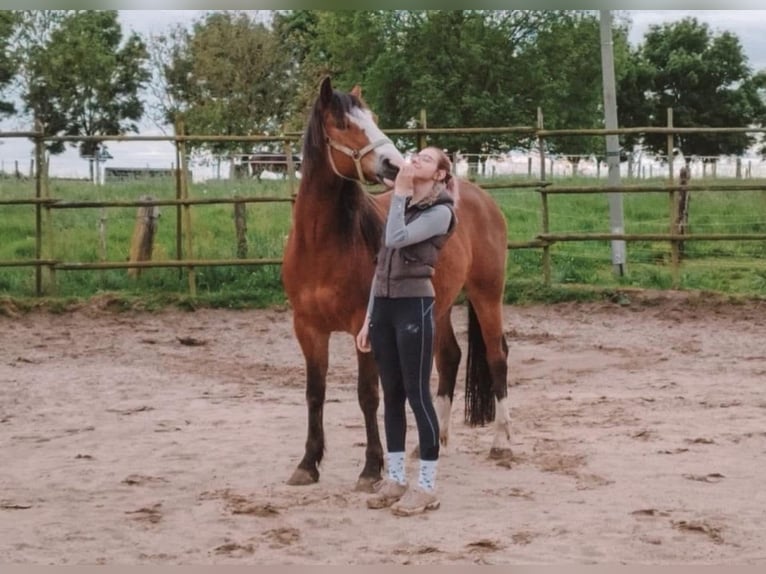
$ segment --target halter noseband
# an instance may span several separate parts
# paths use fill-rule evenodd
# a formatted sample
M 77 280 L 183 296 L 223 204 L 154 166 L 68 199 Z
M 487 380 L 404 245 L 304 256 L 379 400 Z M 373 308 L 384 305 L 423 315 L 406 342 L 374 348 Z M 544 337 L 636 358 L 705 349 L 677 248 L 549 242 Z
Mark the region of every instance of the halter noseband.
M 392 142 L 387 138 L 382 138 L 370 143 L 358 150 L 353 149 L 337 142 L 326 136 L 325 140 L 328 147 L 328 155 L 330 164 L 335 174 L 344 179 L 355 181 L 362 183 L 376 183 L 370 182 L 365 178 L 361 163 L 361 159 L 370 152 L 378 147 Z M 339 151 L 352 159 L 356 168 L 358 179 L 354 179 L 341 174 L 336 167 L 332 155 L 332 149 Z

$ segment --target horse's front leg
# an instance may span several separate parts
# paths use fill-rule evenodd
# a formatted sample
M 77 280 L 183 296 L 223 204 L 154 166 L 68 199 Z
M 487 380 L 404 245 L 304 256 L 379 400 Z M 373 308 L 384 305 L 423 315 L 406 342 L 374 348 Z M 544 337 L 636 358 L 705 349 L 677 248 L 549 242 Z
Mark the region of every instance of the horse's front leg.
M 358 400 L 365 420 L 366 438 L 365 465 L 357 481 L 356 491 L 373 492 L 373 485 L 382 479 L 383 453 L 378 427 L 377 412 L 380 400 L 379 396 L 378 371 L 372 353 L 362 353 L 357 350 L 358 368 Z
M 322 460 L 325 448 L 323 425 L 323 412 L 326 390 L 326 376 L 328 368 L 329 354 L 329 342 L 330 334 L 306 326 L 304 322 L 295 319 L 294 323 L 296 335 L 304 355 L 306 366 L 306 399 L 308 411 L 308 433 L 303 458 L 288 481 L 288 485 L 307 485 L 319 481 L 319 472 L 318 468 Z

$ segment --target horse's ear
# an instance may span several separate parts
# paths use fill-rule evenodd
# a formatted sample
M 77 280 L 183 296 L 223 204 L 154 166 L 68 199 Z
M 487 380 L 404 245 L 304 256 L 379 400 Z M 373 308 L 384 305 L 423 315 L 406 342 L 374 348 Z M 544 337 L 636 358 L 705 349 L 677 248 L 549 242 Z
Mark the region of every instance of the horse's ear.
M 362 93 L 361 86 L 357 84 L 352 88 L 350 94 L 359 99 L 363 98 L 362 97 Z
M 330 77 L 326 76 L 321 82 L 320 91 L 320 100 L 324 106 L 328 106 L 331 103 L 333 94 L 333 90 Z

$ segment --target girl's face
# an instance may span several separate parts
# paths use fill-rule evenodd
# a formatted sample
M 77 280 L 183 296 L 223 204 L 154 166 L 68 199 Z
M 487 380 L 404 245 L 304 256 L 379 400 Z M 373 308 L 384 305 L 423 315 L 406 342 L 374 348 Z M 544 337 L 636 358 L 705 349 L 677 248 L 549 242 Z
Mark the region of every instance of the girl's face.
M 412 165 L 415 169 L 415 178 L 422 180 L 439 180 L 444 178 L 443 170 L 438 169 L 439 157 L 436 151 L 431 148 L 427 148 L 412 156 L 411 161 Z

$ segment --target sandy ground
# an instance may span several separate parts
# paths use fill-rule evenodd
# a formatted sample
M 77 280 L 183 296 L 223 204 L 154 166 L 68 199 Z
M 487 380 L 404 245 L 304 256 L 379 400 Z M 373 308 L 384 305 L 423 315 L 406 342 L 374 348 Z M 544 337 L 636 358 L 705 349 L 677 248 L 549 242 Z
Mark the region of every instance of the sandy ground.
M 452 443 L 442 456 L 438 480 L 443 508 L 423 516 L 403 518 L 365 508 L 365 495 L 352 490 L 363 462 L 363 425 L 355 398 L 353 341 L 346 334 L 333 337 L 325 421 L 328 448 L 319 484 L 295 488 L 284 484 L 302 455 L 306 424 L 302 357 L 293 336 L 289 311 L 113 312 L 105 300 L 60 316 L 43 312 L 0 316 L 0 563 L 63 564 L 617 564 L 766 564 L 766 388 L 766 309 L 761 303 L 725 304 L 679 296 L 634 300 L 630 304 L 594 303 L 505 308 L 510 351 L 514 459 L 510 464 L 489 460 L 491 428 L 469 428 L 462 423 L 462 382 L 454 405 Z M 461 342 L 465 335 L 465 310 L 457 308 L 454 319 Z

